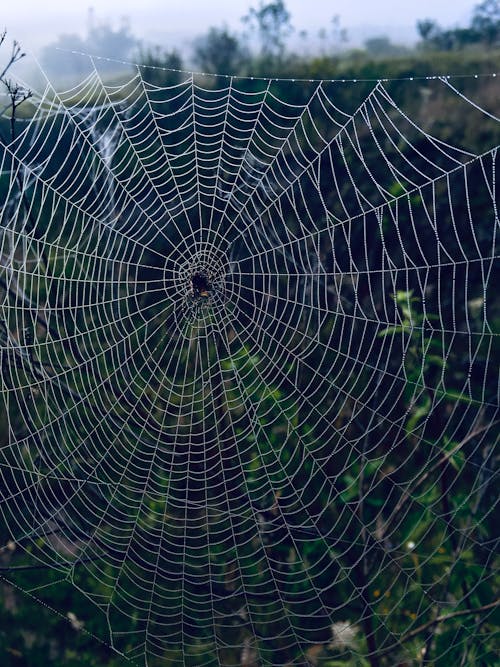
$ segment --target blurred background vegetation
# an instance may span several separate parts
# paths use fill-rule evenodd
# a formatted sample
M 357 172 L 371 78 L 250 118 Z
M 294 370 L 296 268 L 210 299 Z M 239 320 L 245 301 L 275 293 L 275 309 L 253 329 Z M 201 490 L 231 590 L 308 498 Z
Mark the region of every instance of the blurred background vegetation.
M 285 0 L 278 0 L 253 7 L 242 18 L 242 31 L 236 32 L 225 25 L 213 26 L 187 46 L 184 51 L 170 50 L 167 45 L 147 45 L 134 36 L 132 27 L 125 18 L 117 29 L 107 22 L 89 21 L 85 38 L 75 34 L 62 34 L 56 42 L 47 45 L 42 51 L 41 62 L 52 80 L 64 77 L 77 77 L 81 74 L 83 61 L 72 50 L 108 58 L 161 67 L 240 76 L 262 76 L 335 78 L 365 76 L 403 76 L 409 72 L 431 74 L 453 74 L 452 68 L 461 73 L 468 73 L 468 66 L 476 70 L 483 57 L 485 71 L 494 71 L 500 46 L 498 32 L 499 0 L 484 0 L 474 6 L 469 26 L 446 29 L 430 18 L 423 17 L 417 24 L 419 40 L 414 46 L 392 42 L 384 35 L 368 37 L 362 47 L 349 48 L 349 29 L 343 25 L 341 17 L 333 15 L 329 25 L 321 28 L 317 34 L 310 34 L 293 25 Z M 117 63 L 110 62 L 99 65 L 112 74 L 116 71 Z M 158 81 L 167 75 L 157 72 Z
M 363 455 L 342 451 L 317 472 L 290 453 L 282 465 L 293 471 L 294 487 L 282 491 L 290 499 L 299 487 L 312 514 L 319 517 L 326 506 L 344 541 L 333 546 L 307 528 L 279 526 L 278 517 L 257 508 L 272 527 L 273 538 L 266 548 L 266 557 L 296 576 L 296 588 L 287 592 L 307 614 L 309 591 L 301 564 L 306 564 L 324 596 L 324 607 L 335 606 L 332 598 L 348 601 L 332 617 L 328 635 L 312 604 L 310 628 L 302 628 L 303 647 L 277 639 L 285 629 L 279 601 L 267 600 L 265 614 L 250 600 L 260 621 L 256 630 L 262 663 L 247 641 L 251 634 L 240 617 L 235 625 L 228 620 L 237 616 L 242 599 L 220 601 L 220 614 L 225 620 L 218 629 L 222 650 L 217 651 L 207 636 L 183 655 L 180 645 L 168 648 L 161 659 L 149 661 L 150 667 L 176 665 L 322 665 L 326 667 L 385 667 L 419 665 L 486 667 L 498 664 L 496 634 L 499 618 L 492 613 L 498 587 L 493 539 L 497 536 L 494 479 L 481 464 L 490 459 L 495 437 L 493 405 L 496 399 L 498 349 L 489 345 L 490 339 L 473 350 L 454 339 L 453 330 L 481 330 L 483 286 L 479 270 L 470 265 L 468 301 L 452 313 L 434 274 L 428 278 L 426 311 L 422 306 L 418 284 L 394 292 L 392 298 L 401 320 L 400 328 L 372 330 L 378 342 L 370 351 L 372 361 L 379 357 L 389 336 L 398 335 L 406 351 L 403 369 L 398 366 L 402 355 L 395 354 L 394 375 L 407 382 L 407 391 L 397 392 L 390 377 L 379 382 L 377 391 L 407 417 L 403 436 L 372 420 L 369 408 L 351 420 L 355 405 L 331 404 L 316 425 L 300 424 L 300 447 L 314 442 L 318 459 L 326 460 L 328 418 L 336 413 L 339 427 L 350 421 L 351 434 L 361 439 Z M 167 87 L 186 80 L 185 69 L 238 76 L 317 79 L 400 79 L 440 74 L 479 75 L 453 81 L 459 92 L 493 113 L 498 107 L 498 83 L 488 75 L 497 70 L 500 54 L 500 6 L 496 0 L 486 0 L 476 5 L 469 25 L 449 30 L 424 16 L 418 25 L 420 40 L 415 47 L 395 44 L 383 36 L 370 38 L 361 49 L 346 49 L 346 29 L 338 16 L 322 31 L 320 51 L 312 55 L 307 48 L 308 36 L 293 26 L 284 1 L 278 0 L 250 8 L 243 18 L 241 34 L 215 25 L 197 39 L 191 54 L 139 43 L 127 21 L 116 30 L 106 23 L 90 27 L 86 38 L 63 34 L 40 58 L 48 74 L 66 80 L 84 73 L 81 56 L 56 51 L 53 46 L 111 58 L 99 64 L 100 72 L 111 79 L 127 76 L 114 61 L 128 61 L 154 67 L 142 70 L 145 81 Z M 106 644 L 106 619 L 78 588 L 97 596 L 107 593 L 93 588 L 91 567 L 73 587 L 58 571 L 35 565 L 2 522 L 0 637 L 0 663 L 7 666 L 96 666 L 129 664 Z M 498 124 L 463 114 L 463 108 L 431 82 L 422 81 L 417 87 L 393 81 L 386 84 L 392 95 L 422 128 L 449 143 L 479 154 L 499 144 Z M 253 454 L 264 459 L 280 449 L 283 413 L 301 423 L 300 411 L 281 385 L 257 372 L 260 360 L 243 347 L 230 349 L 228 368 L 238 367 L 249 380 L 256 419 L 269 436 Z M 256 557 L 248 587 L 269 585 L 254 552 L 250 523 L 242 531 L 242 544 L 235 559 Z M 470 208 L 484 220 L 485 249 L 491 224 L 491 201 L 483 183 L 470 193 Z M 214 554 L 214 567 L 223 581 L 232 580 L 225 563 L 234 548 L 231 531 L 219 528 L 220 554 Z M 363 97 L 363 87 L 347 86 L 339 92 L 339 106 L 351 113 Z M 386 219 L 382 238 L 373 241 L 374 254 L 382 242 L 396 255 L 401 250 L 395 230 Z M 356 368 L 357 377 L 344 376 L 354 396 L 375 382 L 370 373 Z M 457 211 L 458 233 L 466 256 L 473 252 L 474 240 L 467 235 L 466 213 Z M 462 392 L 471 356 L 479 379 L 471 401 Z M 22 427 L 4 408 L 1 414 L 1 444 L 7 444 L 10 430 Z M 384 301 L 374 283 L 357 294 L 368 313 L 371 299 Z M 305 371 L 298 386 L 311 403 L 321 399 Z M 489 292 L 488 324 L 498 333 L 500 310 Z M 443 337 L 433 336 L 426 314 L 439 312 L 441 329 L 452 332 Z M 428 604 L 430 599 L 456 601 L 460 613 L 448 618 L 439 604 Z M 362 345 L 364 333 L 353 325 L 353 339 L 338 343 L 347 355 L 354 345 Z M 424 440 L 436 443 L 440 453 L 431 463 L 420 445 Z M 1 476 L 2 494 L 17 486 L 14 470 Z M 174 616 L 172 624 L 196 637 L 199 629 Z M 304 51 L 287 47 L 293 30 L 304 42 Z M 254 480 L 249 457 L 244 463 L 251 500 Z M 465 207 L 462 182 L 451 180 L 457 200 Z M 12 131 L 8 115 L 0 124 L 5 145 Z M 433 242 L 423 221 L 418 233 L 422 245 Z M 478 165 L 470 167 L 469 183 L 480 182 Z M 447 388 L 436 400 L 436 388 L 444 374 Z M 127 617 L 117 614 L 116 625 L 128 632 Z M 52 263 L 55 277 L 72 269 Z M 392 545 L 412 545 L 403 553 L 391 551 Z M 363 249 L 363 238 L 352 239 L 351 248 Z M 61 142 L 61 163 L 66 159 L 68 146 Z M 390 461 L 385 458 L 388 442 L 394 443 Z M 410 469 L 415 488 L 404 486 Z M 186 572 L 196 567 L 186 554 Z M 393 183 L 394 195 L 399 193 L 405 184 Z M 438 278 L 452 281 L 452 269 Z M 323 489 L 325 476 L 336 484 Z M 341 246 L 337 248 L 339 266 L 343 264 Z M 345 510 L 354 507 L 355 522 Z M 304 102 L 296 91 L 293 104 Z M 154 524 L 155 504 L 148 519 Z M 245 418 L 232 414 L 235 423 Z M 36 588 L 36 599 L 27 592 Z M 43 537 L 37 547 L 43 553 Z M 313 366 L 322 360 L 310 358 Z

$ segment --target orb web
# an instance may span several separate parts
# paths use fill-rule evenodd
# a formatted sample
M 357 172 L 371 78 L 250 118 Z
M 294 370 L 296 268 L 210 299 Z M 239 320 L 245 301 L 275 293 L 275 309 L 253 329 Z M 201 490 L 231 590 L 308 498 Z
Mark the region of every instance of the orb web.
M 6 576 L 43 598 L 64 584 L 81 592 L 95 614 L 110 633 L 102 639 L 137 664 L 249 665 L 320 664 L 480 664 L 491 656 L 497 558 L 494 526 L 495 438 L 498 427 L 498 313 L 494 277 L 498 254 L 497 118 L 474 85 L 451 80 L 350 82 L 257 80 L 191 75 L 168 87 L 149 83 L 141 67 L 123 84 L 107 84 L 94 61 L 87 77 L 70 90 L 58 91 L 48 82 L 10 142 L 5 123 L 1 143 L 1 376 L 5 433 L 0 451 L 4 553 L 15 544 Z M 454 144 L 439 127 L 443 108 L 478 136 L 458 132 Z M 26 564 L 40 579 L 23 580 Z M 494 91 L 495 78 L 480 84 Z M 429 98 L 423 114 L 419 96 Z

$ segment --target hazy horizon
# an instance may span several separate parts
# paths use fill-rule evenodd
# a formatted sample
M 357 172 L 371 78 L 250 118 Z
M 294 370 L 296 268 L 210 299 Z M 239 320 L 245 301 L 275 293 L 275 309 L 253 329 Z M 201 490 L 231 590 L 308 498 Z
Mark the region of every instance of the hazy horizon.
M 260 0 L 212 0 L 208 2 L 200 0 L 169 0 L 168 8 L 162 6 L 160 0 L 143 0 L 140 4 L 135 0 L 106 0 L 93 7 L 88 3 L 77 0 L 71 4 L 56 0 L 42 6 L 35 0 L 24 0 L 20 8 L 10 5 L 2 10 L 3 26 L 7 29 L 9 37 L 20 41 L 24 50 L 37 54 L 43 46 L 55 41 L 60 34 L 72 34 L 85 35 L 91 19 L 97 24 L 107 23 L 116 29 L 125 18 L 130 24 L 131 32 L 145 43 L 170 48 L 188 49 L 195 38 L 207 31 L 209 27 L 227 25 L 232 31 L 241 32 L 244 27 L 241 20 L 251 6 L 257 7 Z M 418 19 L 432 18 L 445 27 L 468 23 L 473 7 L 479 3 L 468 0 L 457 0 L 438 3 L 433 0 L 422 0 L 416 5 L 403 5 L 395 0 L 381 0 L 370 5 L 361 0 L 337 0 L 333 5 L 323 0 L 286 0 L 286 5 L 292 16 L 292 23 L 297 33 L 301 30 L 307 30 L 309 42 L 302 40 L 305 48 L 314 47 L 319 30 L 329 26 L 334 15 L 339 15 L 341 27 L 346 29 L 349 40 L 346 46 L 358 46 L 368 37 L 385 35 L 397 43 L 412 43 L 417 39 L 416 24 Z

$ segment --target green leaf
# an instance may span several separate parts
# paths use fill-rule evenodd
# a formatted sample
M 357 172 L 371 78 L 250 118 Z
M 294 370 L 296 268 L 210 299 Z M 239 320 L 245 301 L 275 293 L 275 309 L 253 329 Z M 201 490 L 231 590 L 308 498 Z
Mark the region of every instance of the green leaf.
M 426 417 L 429 413 L 432 403 L 431 398 L 429 394 L 424 395 L 423 403 L 415 407 L 410 418 L 408 420 L 406 426 L 406 432 L 409 436 L 417 427 L 419 421 Z

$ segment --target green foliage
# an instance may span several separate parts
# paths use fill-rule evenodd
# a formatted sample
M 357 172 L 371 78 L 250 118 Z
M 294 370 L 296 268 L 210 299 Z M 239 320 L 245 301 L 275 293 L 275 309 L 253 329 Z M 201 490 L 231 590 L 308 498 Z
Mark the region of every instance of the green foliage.
M 171 595 L 171 608 L 162 602 L 172 635 L 180 640 L 150 665 L 239 665 L 241 655 L 235 647 L 253 635 L 238 613 L 245 604 L 257 620 L 255 643 L 269 665 L 302 664 L 307 659 L 325 667 L 390 667 L 395 664 L 421 665 L 423 643 L 429 638 L 428 660 L 437 666 L 495 664 L 494 616 L 482 617 L 479 633 L 476 614 L 441 621 L 413 639 L 404 640 L 416 622 L 429 622 L 445 612 L 441 600 L 464 611 L 493 602 L 496 563 L 487 547 L 496 528 L 490 509 L 495 500 L 487 456 L 493 441 L 481 431 L 491 414 L 476 409 L 480 401 L 491 401 L 496 379 L 485 373 L 481 397 L 465 390 L 463 360 L 471 353 L 446 333 L 449 303 L 436 292 L 436 276 L 430 272 L 427 304 L 415 295 L 419 286 L 393 287 L 394 326 L 382 327 L 366 318 L 365 330 L 354 321 L 346 344 L 335 321 L 318 328 L 318 339 L 338 349 L 340 361 L 367 338 L 371 341 L 365 364 L 376 365 L 388 349 L 387 377 L 375 388 L 365 367 L 337 373 L 336 382 L 348 390 L 332 398 L 329 382 L 311 389 L 311 368 L 323 372 L 321 353 L 307 353 L 297 344 L 295 358 L 270 373 L 259 349 L 233 343 L 222 364 L 214 343 L 207 344 L 206 367 L 221 369 L 195 386 L 190 397 L 205 420 L 205 430 L 216 434 L 218 424 L 235 424 L 234 439 L 225 436 L 226 458 L 237 462 L 244 474 L 235 477 L 226 512 L 189 517 L 195 527 L 191 548 L 179 549 L 179 571 L 200 578 L 199 553 L 206 546 L 215 585 L 221 594 L 214 604 L 210 590 L 195 589 L 199 599 L 211 603 L 196 609 L 200 619 L 186 619 L 179 610 L 180 581 L 167 577 L 161 582 Z M 5 583 L 1 583 L 0 661 L 7 666 L 77 665 L 118 667 L 128 663 L 103 643 L 109 641 L 107 620 L 91 601 L 108 602 L 115 593 L 119 568 L 110 561 L 100 581 L 90 566 L 54 572 L 48 569 L 10 573 L 23 590 L 34 590 L 45 603 L 63 611 L 62 617 Z M 491 72 L 495 54 L 459 55 L 450 53 L 378 61 L 362 55 L 293 62 L 304 78 L 351 76 L 355 78 L 420 75 L 434 71 Z M 165 417 L 165 397 L 174 378 L 164 377 L 164 387 L 152 386 L 148 365 L 132 364 L 133 372 L 100 389 L 95 414 L 112 406 L 117 423 L 126 418 L 130 403 L 144 396 L 149 405 L 145 420 L 176 427 L 179 443 L 196 442 L 201 428 L 187 424 L 183 397 L 172 393 L 168 398 L 178 417 Z M 94 345 L 98 333 L 88 330 L 94 293 L 81 287 L 61 296 L 50 285 L 75 274 L 76 260 L 72 253 L 62 256 L 54 248 L 74 246 L 87 230 L 77 221 L 72 229 L 67 222 L 61 237 L 46 239 L 55 246 L 49 253 L 52 281 L 40 275 L 24 287 L 56 311 L 62 296 L 78 311 L 69 339 L 85 334 Z M 124 490 L 122 521 L 135 525 L 140 508 L 142 530 L 152 533 L 166 529 L 182 542 L 183 517 L 176 507 L 187 495 L 183 480 L 159 470 L 156 486 L 170 491 L 170 503 L 163 492 L 140 499 Z M 376 252 L 383 242 L 392 257 L 400 251 L 400 236 L 410 248 L 410 226 L 396 227 L 390 215 L 408 197 L 413 211 L 421 211 L 424 198 L 402 179 L 387 186 L 392 200 L 370 241 Z M 212 28 L 198 46 L 198 66 L 209 71 L 233 73 L 244 67 L 245 53 L 234 34 Z M 250 11 L 249 22 L 262 40 L 262 52 L 276 64 L 282 57 L 290 23 L 284 3 L 272 3 Z M 460 127 L 442 108 L 438 92 L 429 99 L 402 85 L 399 101 L 424 121 L 464 143 L 472 121 L 464 120 Z M 87 366 L 89 376 L 110 377 L 119 352 L 136 355 L 146 331 L 140 327 L 126 338 L 129 348 L 106 349 L 104 338 L 114 343 L 114 332 L 102 327 L 103 354 Z M 81 437 L 76 426 L 47 435 L 45 446 L 61 452 L 60 476 L 79 476 L 84 458 L 68 469 L 67 458 Z M 2 566 L 27 565 L 49 553 L 49 542 L 41 537 L 30 554 L 20 547 L 2 556 Z M 482 295 L 470 294 L 481 302 L 457 313 L 453 329 L 483 327 Z M 141 52 L 142 64 L 181 70 L 180 55 L 154 49 Z M 405 417 L 401 424 L 381 419 L 370 403 L 378 390 Z M 337 89 L 337 99 L 344 109 L 355 109 L 365 92 L 361 84 Z M 22 390 L 26 405 L 31 405 L 36 430 L 48 420 L 43 398 Z M 144 68 L 144 80 L 159 87 L 179 83 L 178 73 Z M 474 20 L 484 36 L 496 20 L 495 3 L 483 3 Z M 9 429 L 20 428 L 20 416 L 14 407 L 0 415 L 2 445 L 9 443 Z M 216 605 L 220 651 L 199 631 Z M 140 630 L 139 612 L 115 616 L 117 628 L 125 633 Z M 292 624 L 313 648 L 291 647 L 279 637 Z M 323 606 L 333 610 L 331 629 L 316 615 L 312 600 L 319 589 Z M 138 562 L 125 561 L 130 574 L 151 556 L 131 538 Z M 5 488 L 21 488 L 20 471 L 13 468 L 1 481 Z M 372 651 L 366 641 L 370 636 L 377 647 L 395 647 L 375 660 L 361 657 Z M 182 650 L 182 628 L 199 639 L 187 655 Z M 286 583 L 278 596 L 267 563 L 271 562 Z M 55 346 L 59 359 L 71 363 L 79 350 Z M 358 225 L 352 225 L 351 249 L 365 248 Z M 356 289 L 356 302 L 369 313 L 370 301 L 362 286 Z M 483 343 L 473 351 L 477 365 L 493 354 Z M 245 598 L 236 592 L 240 581 L 237 564 L 245 561 Z M 156 331 L 148 332 L 158 344 L 169 330 L 152 318 Z M 314 424 L 301 411 L 304 395 L 314 406 Z M 95 479 L 117 482 L 105 461 Z M 493 143 L 486 121 L 476 150 Z M 92 435 L 105 441 L 115 425 L 102 424 Z M 104 524 L 97 537 L 112 544 L 112 529 Z M 369 297 L 380 303 L 383 285 L 372 284 Z M 47 476 L 45 483 L 53 495 L 67 493 Z M 42 212 L 38 223 L 41 237 L 47 226 L 41 201 L 33 197 Z M 23 453 L 27 476 L 34 459 L 28 445 Z M 95 506 L 111 500 L 104 484 Z M 426 235 L 425 218 L 416 216 L 419 235 Z M 477 189 L 471 206 L 481 212 L 481 194 Z M 366 161 L 374 162 L 375 149 L 364 147 Z M 140 596 L 129 573 L 124 585 Z M 189 358 L 179 357 L 178 371 L 180 378 Z M 2 523 L 0 532 L 4 545 L 11 537 Z M 488 99 L 487 84 L 473 92 Z M 85 394 L 84 380 L 69 387 Z M 234 540 L 233 518 L 237 516 L 239 541 Z M 352 168 L 357 183 L 361 178 L 353 155 Z M 74 406 L 70 397 L 61 395 L 61 405 Z M 112 455 L 120 455 L 120 442 L 113 441 Z M 491 312 L 488 320 L 493 329 L 499 313 Z M 60 160 L 68 144 L 61 133 Z M 251 503 L 243 508 L 236 500 L 244 495 Z M 276 70 L 287 75 L 289 66 L 281 62 Z M 16 380 L 22 388 L 27 377 L 20 371 Z M 450 213 L 443 212 L 441 222 L 446 230 Z M 112 292 L 101 295 L 104 304 L 113 300 Z M 108 251 L 105 238 L 95 255 Z M 53 212 L 63 229 L 63 211 Z M 6 178 L 1 174 L 0 193 L 6 191 Z M 378 58 L 381 44 L 368 47 Z M 123 305 L 124 327 L 131 315 Z M 490 16 L 480 29 L 477 24 L 481 16 Z M 152 154 L 158 146 L 150 137 L 149 148 Z M 298 377 L 295 387 L 282 378 Z M 310 627 L 301 625 L 310 610 Z M 337 262 L 344 261 L 339 240 Z M 469 437 L 472 424 L 480 437 Z M 67 583 L 71 578 L 86 595 Z M 138 448 L 137 467 L 144 465 Z M 89 198 L 96 197 L 89 182 Z M 464 245 L 474 242 L 464 234 Z M 49 335 L 39 330 L 41 342 Z
M 403 56 L 409 53 L 409 48 L 402 45 L 392 43 L 387 37 L 382 36 L 378 37 L 373 37 L 365 40 L 364 47 L 368 57 L 380 59 Z
M 199 37 L 194 46 L 194 61 L 197 67 L 203 72 L 218 74 L 240 74 L 244 71 L 250 57 L 248 50 L 238 37 L 230 32 L 226 27 L 220 28 L 211 27 L 205 36 Z
M 159 86 L 168 86 L 177 84 L 185 77 L 179 70 L 183 70 L 183 61 L 181 56 L 176 50 L 170 51 L 165 51 L 158 46 L 148 48 L 140 47 L 138 55 L 138 62 L 144 66 L 141 70 L 142 78 L 149 83 Z

